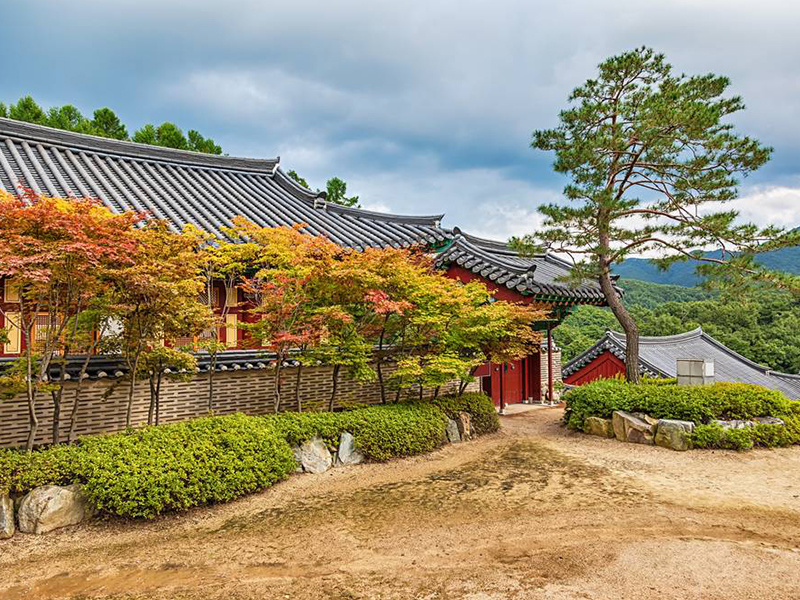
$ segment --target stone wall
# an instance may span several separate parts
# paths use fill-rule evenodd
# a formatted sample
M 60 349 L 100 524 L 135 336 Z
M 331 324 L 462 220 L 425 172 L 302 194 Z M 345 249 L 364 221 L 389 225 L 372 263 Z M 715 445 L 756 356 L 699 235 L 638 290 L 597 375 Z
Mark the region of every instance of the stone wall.
M 274 409 L 274 370 L 270 369 L 220 371 L 215 375 L 214 414 L 223 415 L 239 412 L 251 415 L 270 414 Z M 124 430 L 127 399 L 127 383 L 120 380 L 102 379 L 84 382 L 80 404 L 78 408 L 77 436 L 114 432 Z M 164 381 L 162 385 L 160 423 L 176 422 L 206 415 L 208 411 L 208 375 L 200 374 L 183 381 Z M 0 402 L 0 447 L 19 447 L 26 443 L 28 428 L 28 415 L 25 397 L 21 395 L 9 400 Z M 304 410 L 316 407 L 326 407 L 332 388 L 332 367 L 307 367 L 303 369 L 300 386 L 300 396 Z M 340 374 L 336 406 L 344 407 L 381 403 L 380 388 L 377 382 L 358 383 Z M 37 411 L 40 420 L 36 444 L 49 443 L 52 438 L 52 403 L 49 394 L 38 394 Z M 146 425 L 150 400 L 148 381 L 137 381 L 133 410 L 132 422 L 134 426 Z M 296 410 L 295 396 L 296 368 L 284 368 L 282 379 L 282 410 Z M 60 432 L 62 440 L 67 440 L 74 397 L 75 383 L 68 383 L 64 392 Z M 456 382 L 442 387 L 440 394 L 453 392 L 458 387 Z M 404 392 L 406 396 L 418 396 L 418 389 Z M 431 397 L 433 389 L 424 389 L 424 397 Z M 388 399 L 393 401 L 395 392 L 387 390 Z M 474 392 L 479 388 L 473 382 L 469 389 Z

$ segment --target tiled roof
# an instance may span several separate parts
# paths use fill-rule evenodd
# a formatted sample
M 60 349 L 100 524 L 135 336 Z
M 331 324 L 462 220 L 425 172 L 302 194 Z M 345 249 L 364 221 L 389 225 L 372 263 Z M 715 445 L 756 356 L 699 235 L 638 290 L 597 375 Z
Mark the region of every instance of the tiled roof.
M 800 375 L 781 373 L 747 359 L 705 333 L 701 328 L 673 336 L 652 337 L 639 337 L 640 373 L 656 377 L 676 377 L 677 359 L 698 359 L 715 360 L 715 380 L 721 381 L 751 383 L 781 391 L 789 398 L 800 399 Z M 625 334 L 608 330 L 605 335 L 592 347 L 565 365 L 562 371 L 563 376 L 567 377 L 591 362 L 602 353 L 608 351 L 624 362 L 626 345 Z
M 594 282 L 587 282 L 574 286 L 563 281 L 569 274 L 571 268 L 569 263 L 548 252 L 528 257 L 523 256 L 504 243 L 468 235 L 456 227 L 453 231 L 454 237 L 450 245 L 435 259 L 438 265 L 456 264 L 509 289 L 525 294 L 565 298 L 584 303 L 604 303 L 604 297 L 598 283 Z
M 240 215 L 262 226 L 290 226 L 300 223 L 308 224 L 305 231 L 313 235 L 325 235 L 337 244 L 354 248 L 438 244 L 450 236 L 439 226 L 443 215 L 421 216 L 399 216 L 343 207 L 326 202 L 323 195 L 300 186 L 279 168 L 279 159 L 262 160 L 211 155 L 106 139 L 0 118 L 0 188 L 15 194 L 23 186 L 49 196 L 98 197 L 111 210 L 117 213 L 128 210 L 144 212 L 168 221 L 178 231 L 187 223 L 221 236 L 232 217 Z
M 249 350 L 228 350 L 218 353 L 214 372 L 267 369 L 274 366 L 276 355 L 270 351 L 259 349 Z M 128 370 L 120 356 L 116 355 L 98 356 L 91 357 L 85 376 L 90 379 L 117 379 L 125 376 Z M 66 368 L 68 381 L 79 378 L 84 359 L 83 356 L 68 357 Z M 209 353 L 201 352 L 195 354 L 198 366 L 197 373 L 209 372 L 211 362 Z M 0 361 L 0 372 L 9 367 L 18 359 L 10 357 L 2 357 Z M 57 361 L 51 365 L 50 376 L 53 380 L 59 379 L 61 366 Z M 290 359 L 284 362 L 284 366 L 291 366 L 297 363 Z

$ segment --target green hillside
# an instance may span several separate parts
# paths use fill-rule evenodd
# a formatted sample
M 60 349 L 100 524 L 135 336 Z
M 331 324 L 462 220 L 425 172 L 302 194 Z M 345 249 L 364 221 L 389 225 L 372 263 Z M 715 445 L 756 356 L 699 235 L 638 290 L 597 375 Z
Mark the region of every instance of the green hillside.
M 647 259 L 639 258 L 628 258 L 614 269 L 621 277 L 655 283 L 692 287 L 701 284 L 701 279 L 695 273 L 696 263 L 691 262 L 675 264 L 666 271 L 661 271 Z M 757 258 L 758 262 L 770 269 L 792 273 L 800 274 L 800 247 L 792 247 L 765 253 Z
M 625 290 L 624 301 L 637 321 L 642 335 L 657 336 L 677 334 L 702 326 L 705 331 L 734 350 L 754 361 L 784 372 L 800 373 L 800 299 L 783 292 L 762 292 L 740 299 L 722 299 L 701 289 L 621 279 L 620 286 Z M 555 338 L 562 350 L 565 363 L 593 345 L 609 329 L 620 331 L 620 326 L 609 309 L 592 306 L 579 306 L 555 331 Z

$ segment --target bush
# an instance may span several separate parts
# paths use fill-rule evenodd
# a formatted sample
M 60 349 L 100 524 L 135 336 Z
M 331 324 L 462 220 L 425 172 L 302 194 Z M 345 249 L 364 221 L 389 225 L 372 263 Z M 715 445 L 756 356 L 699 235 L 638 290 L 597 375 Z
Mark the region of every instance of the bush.
M 718 383 L 706 386 L 653 385 L 632 384 L 612 379 L 596 381 L 570 390 L 565 396 L 567 408 L 565 415 L 569 427 L 582 430 L 585 419 L 590 416 L 609 418 L 614 411 L 643 412 L 657 418 L 668 418 L 692 421 L 698 424 L 706 424 L 715 419 L 750 419 L 754 417 L 794 415 L 798 408 L 797 403 L 789 400 L 779 392 L 755 385 L 739 383 Z
M 449 418 L 456 419 L 459 412 L 466 412 L 470 414 L 472 427 L 475 433 L 479 435 L 497 431 L 500 425 L 499 418 L 492 399 L 482 393 L 467 393 L 460 396 L 454 395 L 442 396 L 435 399 L 433 403 L 445 412 Z
M 240 415 L 223 417 L 209 417 L 182 423 L 151 427 L 122 434 L 85 439 L 81 444 L 86 454 L 80 474 L 87 492 L 100 510 L 121 516 L 150 518 L 165 511 L 179 510 L 210 503 L 227 501 L 270 486 L 294 471 L 296 465 L 292 451 L 285 439 L 262 419 L 255 419 Z
M 371 407 L 336 413 L 286 413 L 262 418 L 282 434 L 291 446 L 296 446 L 317 436 L 321 437 L 331 449 L 337 446 L 341 433 L 347 431 L 353 434 L 356 445 L 368 458 L 379 461 L 431 451 L 441 444 L 445 436 L 446 418 L 443 412 L 430 404 L 414 403 Z
M 698 425 L 691 436 L 694 447 L 701 448 L 716 448 L 740 450 L 746 450 L 755 446 L 764 447 L 782 447 L 800 443 L 800 417 L 782 416 L 785 424 L 758 424 L 744 428 L 732 429 L 725 429 L 717 423 Z
M 414 403 L 371 407 L 337 413 L 286 413 L 264 417 L 231 416 L 202 418 L 182 423 L 155 426 L 112 435 L 84 438 L 75 446 L 60 446 L 27 453 L 0 449 L 0 493 L 24 494 L 41 485 L 81 483 L 100 510 L 123 517 L 150 518 L 167 511 L 182 510 L 199 505 L 227 501 L 270 486 L 295 470 L 296 466 L 291 448 L 319 435 L 332 450 L 338 445 L 340 435 L 347 430 L 354 435 L 356 446 L 370 459 L 380 461 L 432 451 L 444 442 L 448 415 L 464 410 L 471 413 L 476 433 L 496 430 L 497 420 L 491 400 L 480 394 L 469 394 L 460 398 L 442 397 L 436 404 Z

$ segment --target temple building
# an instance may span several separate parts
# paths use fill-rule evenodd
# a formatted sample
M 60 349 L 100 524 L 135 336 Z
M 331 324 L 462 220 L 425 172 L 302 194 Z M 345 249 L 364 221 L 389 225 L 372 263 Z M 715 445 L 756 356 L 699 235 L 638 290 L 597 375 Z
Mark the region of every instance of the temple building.
M 470 236 L 460 230 L 441 227 L 442 214 L 420 216 L 392 215 L 328 203 L 324 193 L 303 188 L 281 169 L 279 159 L 256 159 L 216 156 L 96 137 L 0 118 L 0 188 L 14 194 L 26 187 L 48 197 L 98 197 L 112 212 L 139 211 L 167 221 L 176 232 L 189 224 L 222 237 L 232 218 L 240 215 L 261 226 L 292 226 L 303 222 L 307 234 L 325 236 L 339 245 L 355 248 L 420 246 L 436 255 L 436 263 L 449 276 L 464 281 L 478 279 L 495 291 L 498 299 L 530 303 L 547 311 L 550 319 L 542 324 L 544 337 L 542 351 L 524 359 L 502 365 L 485 365 L 476 373 L 484 390 L 499 404 L 554 399 L 556 383 L 560 380 L 559 354 L 552 341 L 552 331 L 576 304 L 605 304 L 598 284 L 590 282 L 574 288 L 558 281 L 569 273 L 569 264 L 549 253 L 524 258 L 504 243 Z M 228 302 L 227 326 L 218 333 L 229 349 L 219 360 L 217 370 L 259 368 L 258 351 L 242 349 L 237 321 L 241 316 L 238 298 L 226 298 L 222 292 L 216 303 Z M 124 375 L 107 357 L 95 357 L 89 372 L 91 377 Z M 11 330 L 9 343 L 0 346 L 0 357 L 12 358 L 24 349 L 20 334 Z M 13 313 L 17 293 L 6 281 L 0 298 L 6 311 Z M 209 366 L 200 358 L 201 369 Z
M 714 381 L 751 383 L 780 391 L 791 399 L 800 399 L 800 375 L 777 372 L 744 357 L 707 334 L 700 328 L 680 334 L 656 337 L 639 337 L 639 370 L 642 375 L 657 378 L 673 378 L 677 376 L 677 364 L 679 360 L 713 361 Z M 569 385 L 579 385 L 600 379 L 624 375 L 626 340 L 624 333 L 607 331 L 605 335 L 593 346 L 563 366 L 563 381 Z

